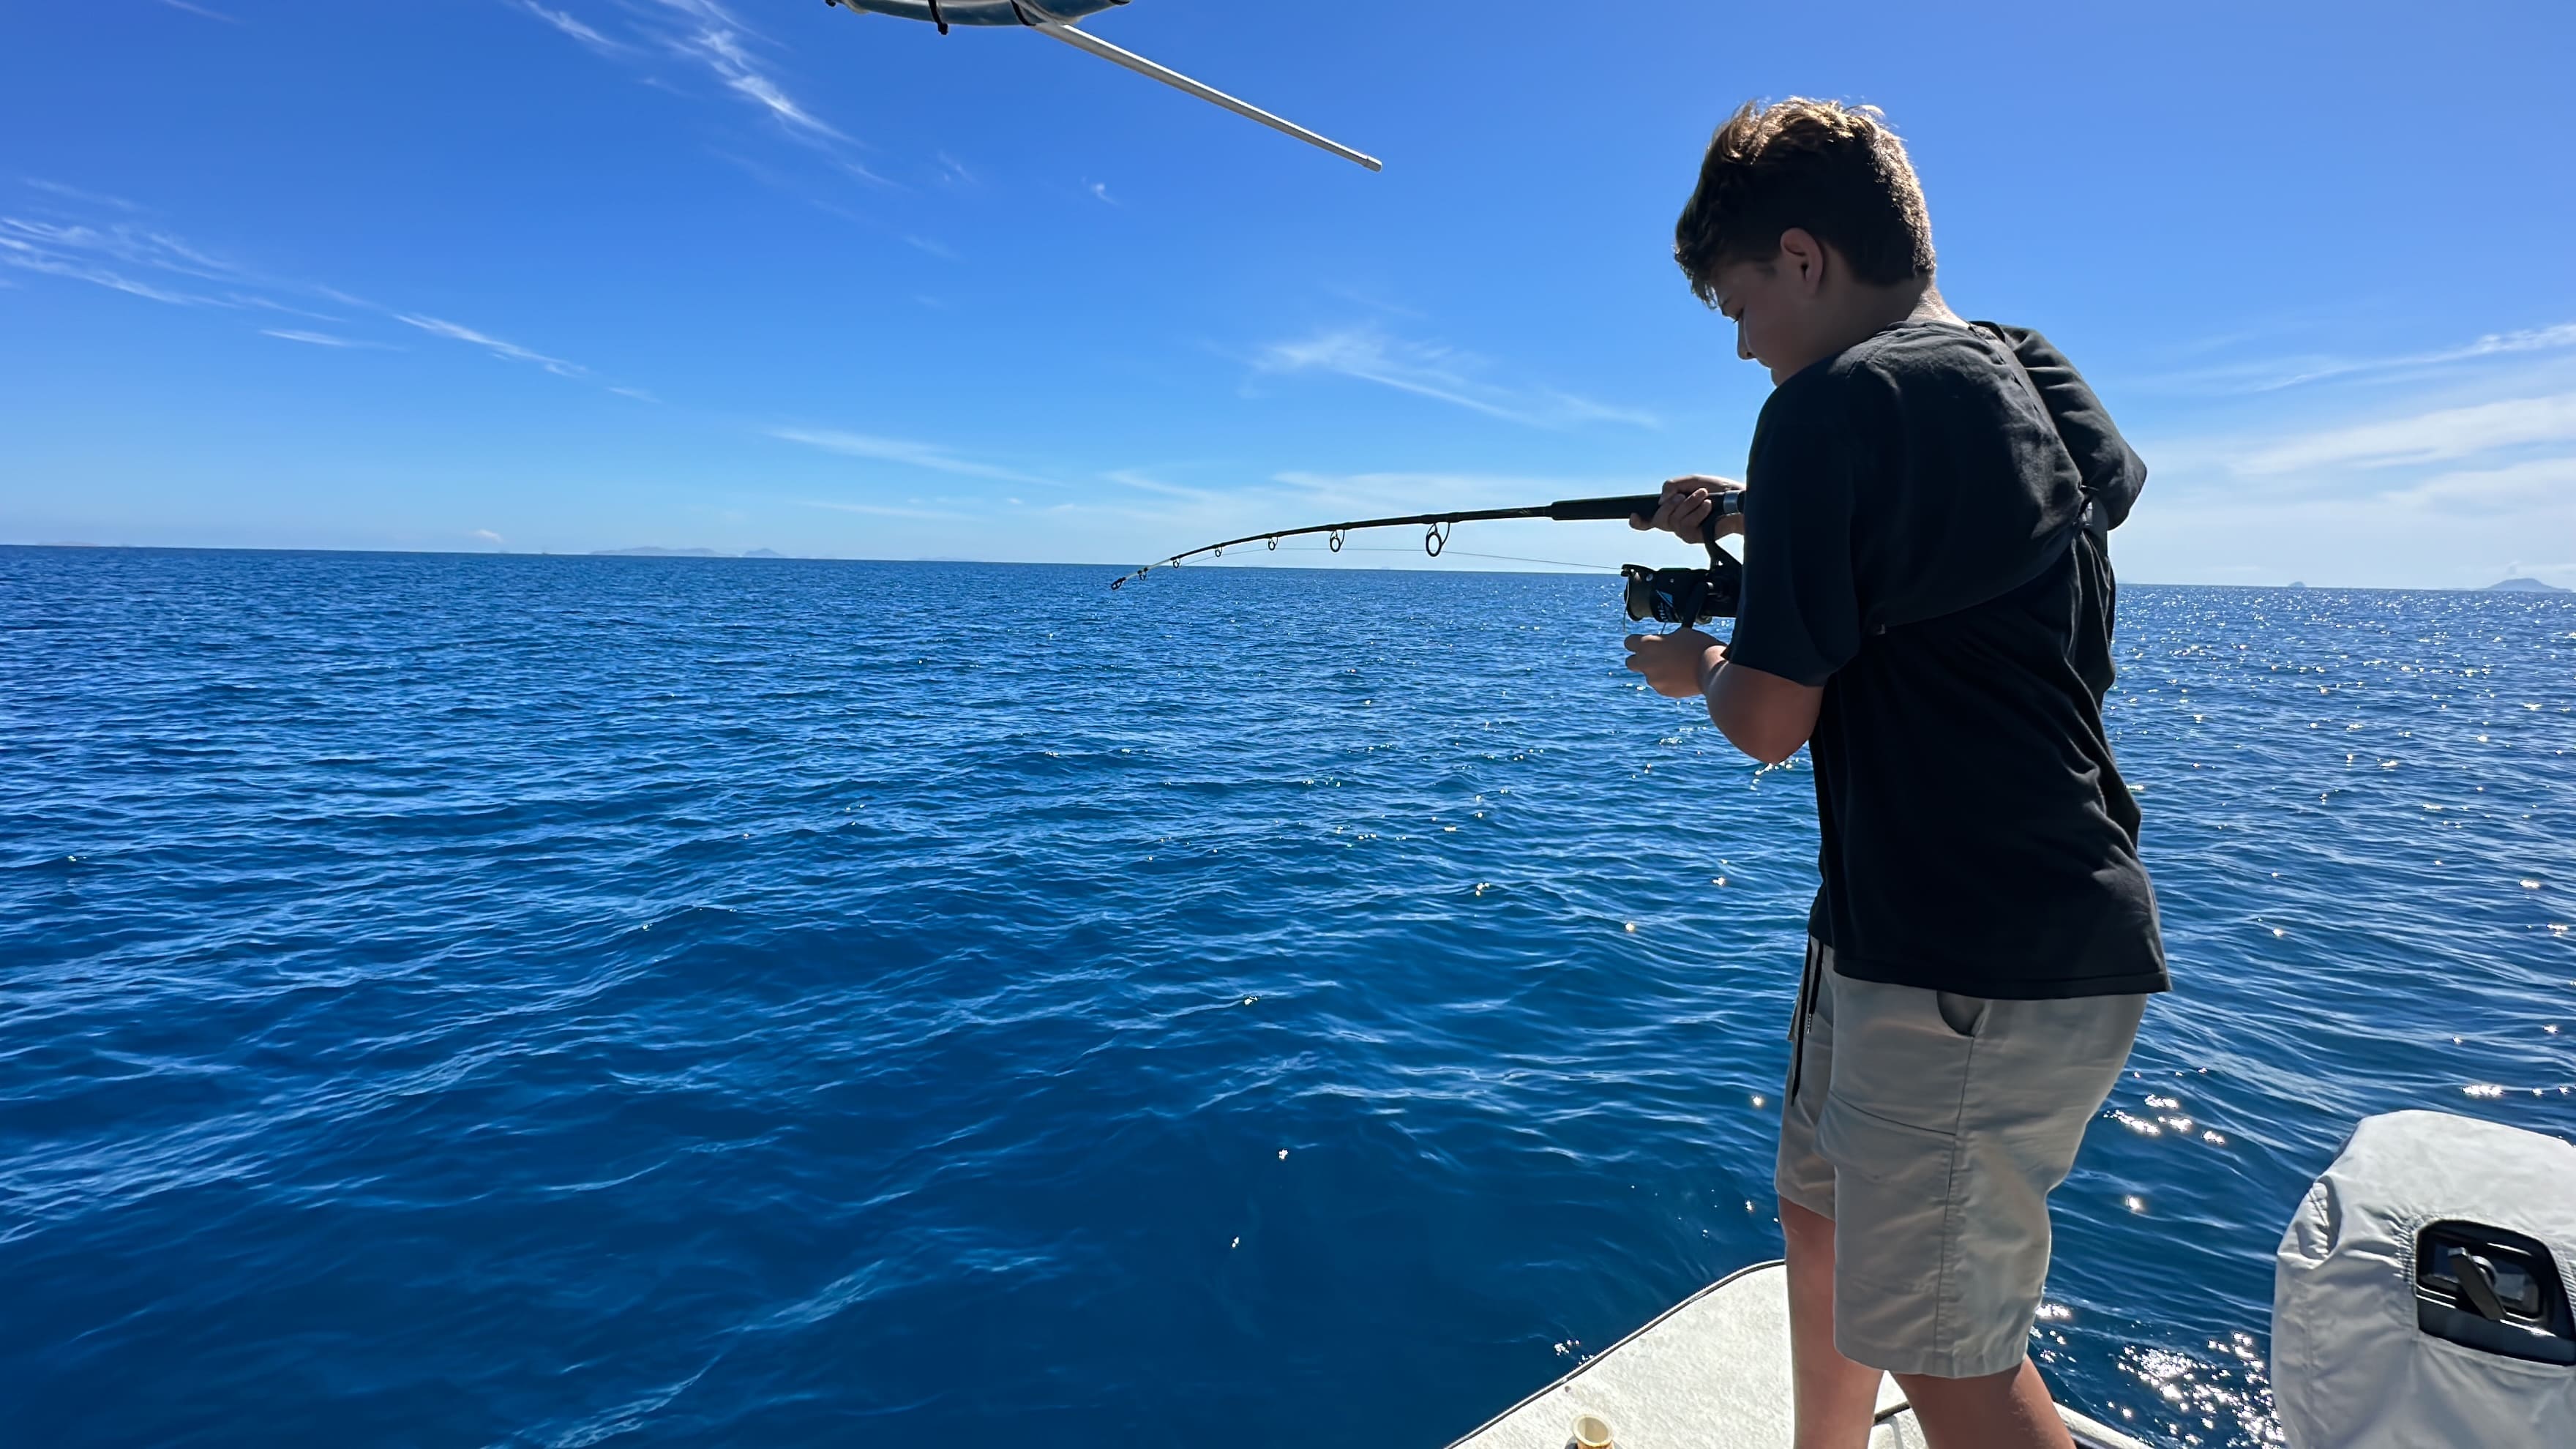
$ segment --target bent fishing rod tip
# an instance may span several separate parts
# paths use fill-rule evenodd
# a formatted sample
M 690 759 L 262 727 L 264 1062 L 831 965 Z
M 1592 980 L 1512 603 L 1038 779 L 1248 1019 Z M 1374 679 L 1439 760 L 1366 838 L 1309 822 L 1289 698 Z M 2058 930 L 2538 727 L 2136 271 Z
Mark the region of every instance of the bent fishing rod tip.
M 1549 504 L 1500 509 L 1470 510 L 1351 521 L 1253 534 L 1193 549 L 1124 575 L 1110 583 L 1114 590 L 1158 567 L 1176 566 L 1201 554 L 1221 555 L 1226 548 L 1262 541 L 1274 552 L 1281 538 L 1319 534 L 1330 535 L 1329 547 L 1338 553 L 1344 534 L 1357 529 L 1409 526 L 1426 528 L 1425 551 L 1435 558 L 1444 551 L 1452 527 L 1460 522 L 1541 519 L 1556 521 L 1586 521 L 1651 517 L 1664 502 L 1660 493 L 1556 501 Z M 1733 490 L 1714 494 L 1712 518 L 1742 514 L 1743 492 Z M 1713 534 L 1707 546 L 1715 547 Z

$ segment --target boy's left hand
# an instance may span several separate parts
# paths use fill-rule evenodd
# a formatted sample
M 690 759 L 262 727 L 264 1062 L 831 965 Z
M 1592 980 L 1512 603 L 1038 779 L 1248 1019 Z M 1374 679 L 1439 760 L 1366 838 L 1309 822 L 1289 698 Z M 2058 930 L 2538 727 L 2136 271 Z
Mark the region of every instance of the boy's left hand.
M 1709 475 L 1687 475 L 1667 480 L 1661 490 L 1659 506 L 1652 515 L 1631 515 L 1630 527 L 1642 531 L 1664 529 L 1687 542 L 1704 544 L 1717 537 L 1743 533 L 1744 521 L 1740 515 L 1714 516 L 1715 501 L 1718 495 L 1743 491 L 1743 483 Z
M 1701 681 L 1711 664 L 1711 651 L 1723 658 L 1723 646 L 1718 640 L 1695 629 L 1685 628 L 1666 634 L 1631 634 L 1624 641 L 1629 654 L 1625 667 L 1643 675 L 1657 694 L 1670 698 L 1690 698 L 1702 695 Z

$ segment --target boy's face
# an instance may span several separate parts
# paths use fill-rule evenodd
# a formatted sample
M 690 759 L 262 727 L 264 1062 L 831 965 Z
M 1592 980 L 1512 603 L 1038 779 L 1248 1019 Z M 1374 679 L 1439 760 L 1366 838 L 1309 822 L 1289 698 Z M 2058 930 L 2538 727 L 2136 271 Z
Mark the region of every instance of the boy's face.
M 1824 285 L 1829 262 L 1824 247 L 1803 229 L 1793 228 L 1783 234 L 1779 252 L 1772 260 L 1735 262 L 1721 267 L 1711 281 L 1719 311 L 1738 326 L 1738 356 L 1764 364 L 1776 385 L 1812 363 L 1850 344 Z

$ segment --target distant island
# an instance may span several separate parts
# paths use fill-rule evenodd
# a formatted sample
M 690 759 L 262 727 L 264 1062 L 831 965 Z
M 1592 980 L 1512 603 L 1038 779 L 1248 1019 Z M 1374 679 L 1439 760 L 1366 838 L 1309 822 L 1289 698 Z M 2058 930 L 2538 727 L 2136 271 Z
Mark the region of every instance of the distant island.
M 686 548 L 671 548 L 652 546 L 640 546 L 626 548 L 593 550 L 593 556 L 674 558 L 721 558 L 782 559 L 788 556 L 766 548 L 758 548 L 736 555 L 704 547 Z
M 2567 592 L 2567 590 L 2530 577 L 2515 577 L 2489 585 L 2488 591 L 2529 592 L 2535 593 L 2558 592 Z

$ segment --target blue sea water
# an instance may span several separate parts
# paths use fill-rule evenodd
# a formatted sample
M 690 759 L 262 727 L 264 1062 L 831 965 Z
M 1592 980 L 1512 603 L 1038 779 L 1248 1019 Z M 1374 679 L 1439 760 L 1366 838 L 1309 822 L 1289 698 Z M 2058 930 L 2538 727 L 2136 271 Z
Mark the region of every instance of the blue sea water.
M 1767 1177 L 1815 835 L 1806 767 L 1761 770 L 1621 670 L 1614 582 L 1580 576 L 1185 569 L 1112 593 L 1100 568 L 8 548 L 0 581 L 0 1439 L 31 1445 L 1108 1445 L 1442 1445 L 1711 1279 L 1779 1249 Z M 2110 725 L 2143 805 L 2176 978 L 2057 1203 L 2058 1261 L 2035 1350 L 2064 1399 L 2166 1444 L 2265 1444 L 2270 1250 L 2301 1191 L 2362 1113 L 2421 1105 L 2576 1134 L 2576 600 L 2544 595 L 2131 588 Z

